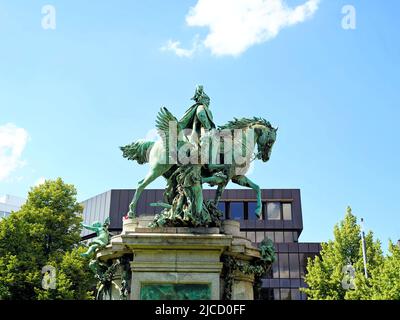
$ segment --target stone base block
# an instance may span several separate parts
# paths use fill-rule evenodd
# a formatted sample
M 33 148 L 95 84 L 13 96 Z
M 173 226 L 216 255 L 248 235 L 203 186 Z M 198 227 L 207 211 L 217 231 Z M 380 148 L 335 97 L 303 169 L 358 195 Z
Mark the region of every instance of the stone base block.
M 225 297 L 226 283 L 230 283 L 230 299 L 236 300 L 241 299 L 249 300 L 253 299 L 253 275 L 247 275 L 236 271 L 227 275 L 223 261 L 225 256 L 231 256 L 235 261 L 248 262 L 259 258 L 259 250 L 251 245 L 250 241 L 241 237 L 239 223 L 235 221 L 223 221 L 221 229 L 217 228 L 150 228 L 136 219 L 126 219 L 123 223 L 123 230 L 121 234 L 111 239 L 111 244 L 97 254 L 98 259 L 104 262 L 116 261 L 118 259 L 129 257 L 127 267 L 130 272 L 129 283 L 130 292 L 129 299 L 137 300 L 142 299 L 207 299 L 218 300 Z M 229 277 L 229 281 L 225 281 L 224 277 Z

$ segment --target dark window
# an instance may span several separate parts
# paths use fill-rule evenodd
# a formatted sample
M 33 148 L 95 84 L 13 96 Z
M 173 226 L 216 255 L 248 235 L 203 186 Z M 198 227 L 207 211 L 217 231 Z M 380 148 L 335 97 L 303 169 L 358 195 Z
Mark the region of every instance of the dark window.
M 275 242 L 274 232 L 265 232 L 265 235 L 266 237 L 274 242 Z
M 283 233 L 284 232 L 277 231 L 279 232 L 275 232 L 275 243 L 282 243 L 284 242 Z
M 230 206 L 231 202 L 229 201 L 225 201 L 225 215 L 226 219 L 231 219 L 230 214 Z
M 279 279 L 279 257 L 277 257 L 277 260 L 273 263 L 272 267 L 273 277 L 275 279 Z
M 249 239 L 252 242 L 256 242 L 256 233 L 253 231 L 249 231 L 246 236 L 248 240 Z
M 293 238 L 294 242 L 298 242 L 298 236 L 297 232 L 293 232 Z
M 255 213 L 256 207 L 257 207 L 257 203 L 255 202 L 248 202 L 248 219 L 251 220 L 256 220 L 258 219 Z
M 270 220 L 280 220 L 281 218 L 281 203 L 279 202 L 267 202 L 267 219 Z
M 286 243 L 290 243 L 294 242 L 293 236 L 293 232 L 284 232 L 284 242 Z
M 300 290 L 298 289 L 291 289 L 291 296 L 292 300 L 301 300 Z
M 260 296 L 261 300 L 274 300 L 274 289 L 270 288 L 263 288 L 262 287 Z
M 243 202 L 231 202 L 230 205 L 230 218 L 235 220 L 239 220 L 244 219 L 244 206 Z
M 292 300 L 291 293 L 291 289 L 281 288 L 280 290 L 281 296 L 281 300 Z
M 219 202 L 217 207 L 218 207 L 219 210 L 223 213 L 222 218 L 223 219 L 227 218 L 226 217 L 226 207 L 225 202 Z
M 268 279 L 272 279 L 273 277 L 273 268 L 271 267 L 270 269 L 269 267 L 265 275 L 264 274 L 264 278 Z
M 307 258 L 305 254 L 303 253 L 299 253 L 300 270 L 300 277 L 304 278 L 303 277 L 305 276 L 307 263 Z
M 286 253 L 281 253 L 283 254 L 279 254 L 279 264 L 280 278 L 289 278 L 289 261 L 288 254 Z
M 292 253 L 290 254 L 289 255 L 290 274 L 290 278 L 300 278 L 299 261 L 299 255 L 295 253 Z
M 282 204 L 283 220 L 292 220 L 292 207 L 291 203 L 284 203 Z
M 265 239 L 265 233 L 262 231 L 257 231 L 256 234 L 256 242 L 259 243 Z

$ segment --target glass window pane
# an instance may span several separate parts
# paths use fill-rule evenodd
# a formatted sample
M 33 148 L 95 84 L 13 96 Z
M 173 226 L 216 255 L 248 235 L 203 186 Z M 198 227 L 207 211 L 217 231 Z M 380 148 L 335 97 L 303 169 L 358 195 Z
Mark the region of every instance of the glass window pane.
M 220 210 L 223 213 L 222 218 L 222 219 L 226 219 L 226 207 L 225 202 L 219 202 L 217 207 L 219 211 Z
M 294 242 L 298 242 L 298 236 L 297 232 L 293 232 L 293 238 Z
M 306 273 L 307 259 L 306 255 L 303 253 L 299 253 L 300 270 L 300 275 L 302 279 L 304 277 Z
M 267 272 L 262 276 L 267 279 L 272 279 L 273 277 L 273 272 L 272 268 L 268 268 Z
M 265 233 L 262 231 L 257 231 L 256 234 L 256 242 L 259 243 L 264 240 L 265 237 Z
M 235 220 L 239 220 L 244 219 L 244 207 L 243 202 L 231 202 L 230 207 L 230 218 Z
M 279 257 L 277 257 L 277 260 L 273 263 L 272 268 L 273 278 L 275 279 L 279 279 Z
M 284 232 L 284 242 L 286 243 L 290 243 L 294 242 L 293 237 L 293 233 L 291 232 Z
M 280 220 L 280 216 L 281 206 L 280 202 L 268 202 L 267 205 L 267 219 L 270 220 Z
M 290 273 L 290 278 L 300 278 L 299 259 L 299 258 L 298 254 L 294 253 L 290 253 L 289 255 Z
M 279 264 L 280 278 L 289 278 L 289 261 L 288 254 L 286 253 L 282 254 L 279 254 Z
M 256 220 L 258 219 L 255 213 L 256 208 L 257 204 L 256 202 L 248 202 L 248 219 L 251 220 Z
M 247 239 L 248 239 L 252 242 L 256 242 L 255 236 L 255 232 L 253 231 L 249 231 L 251 232 L 247 232 Z
M 291 203 L 283 203 L 282 206 L 283 216 L 283 220 L 292 220 L 292 207 Z
M 280 300 L 280 289 L 273 289 L 274 291 L 274 300 Z
M 291 300 L 291 294 L 290 289 L 282 288 L 280 289 L 281 293 L 281 300 Z
M 278 231 L 280 232 L 275 232 L 275 243 L 283 243 L 284 241 L 283 236 L 283 232 L 282 232 Z
M 292 300 L 301 300 L 300 290 L 298 289 L 291 289 L 291 296 Z
M 274 300 L 274 292 L 272 288 L 261 288 L 261 292 L 260 296 L 261 300 Z
M 225 202 L 219 202 L 217 207 L 218 207 L 219 210 L 225 213 Z
M 275 242 L 274 232 L 265 232 L 265 235 L 266 237 L 274 242 Z

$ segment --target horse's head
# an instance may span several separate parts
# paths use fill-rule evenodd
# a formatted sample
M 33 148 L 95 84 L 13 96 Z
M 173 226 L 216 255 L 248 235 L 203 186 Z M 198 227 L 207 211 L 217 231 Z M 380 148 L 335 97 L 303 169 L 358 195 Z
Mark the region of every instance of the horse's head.
M 270 158 L 273 146 L 276 140 L 277 130 L 279 129 L 271 127 L 270 123 L 262 119 L 261 123 L 258 123 L 253 126 L 254 131 L 255 129 L 257 147 L 258 149 L 257 158 L 262 160 L 263 162 L 267 162 Z
M 257 148 L 258 148 L 256 156 L 257 159 L 261 159 L 263 162 L 267 162 L 269 160 L 272 150 L 274 144 L 276 139 L 277 129 L 273 128 L 271 124 L 266 120 L 262 118 L 255 117 L 253 118 L 243 118 L 239 119 L 235 118 L 231 121 L 224 125 L 219 127 L 220 130 L 228 129 L 232 130 L 239 129 L 243 130 L 249 129 L 253 130 L 254 134 L 254 143 L 257 144 Z

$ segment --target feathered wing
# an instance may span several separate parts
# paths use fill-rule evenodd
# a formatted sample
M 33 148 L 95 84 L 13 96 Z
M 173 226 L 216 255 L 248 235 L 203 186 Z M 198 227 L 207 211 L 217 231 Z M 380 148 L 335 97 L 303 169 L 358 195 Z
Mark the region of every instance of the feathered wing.
M 166 107 L 162 107 L 157 115 L 156 123 L 156 127 L 165 147 L 169 146 L 168 145 L 167 140 L 169 138 L 170 130 L 170 126 L 175 126 L 173 127 L 177 129 L 176 134 L 178 134 L 181 130 L 180 125 L 177 119 Z

